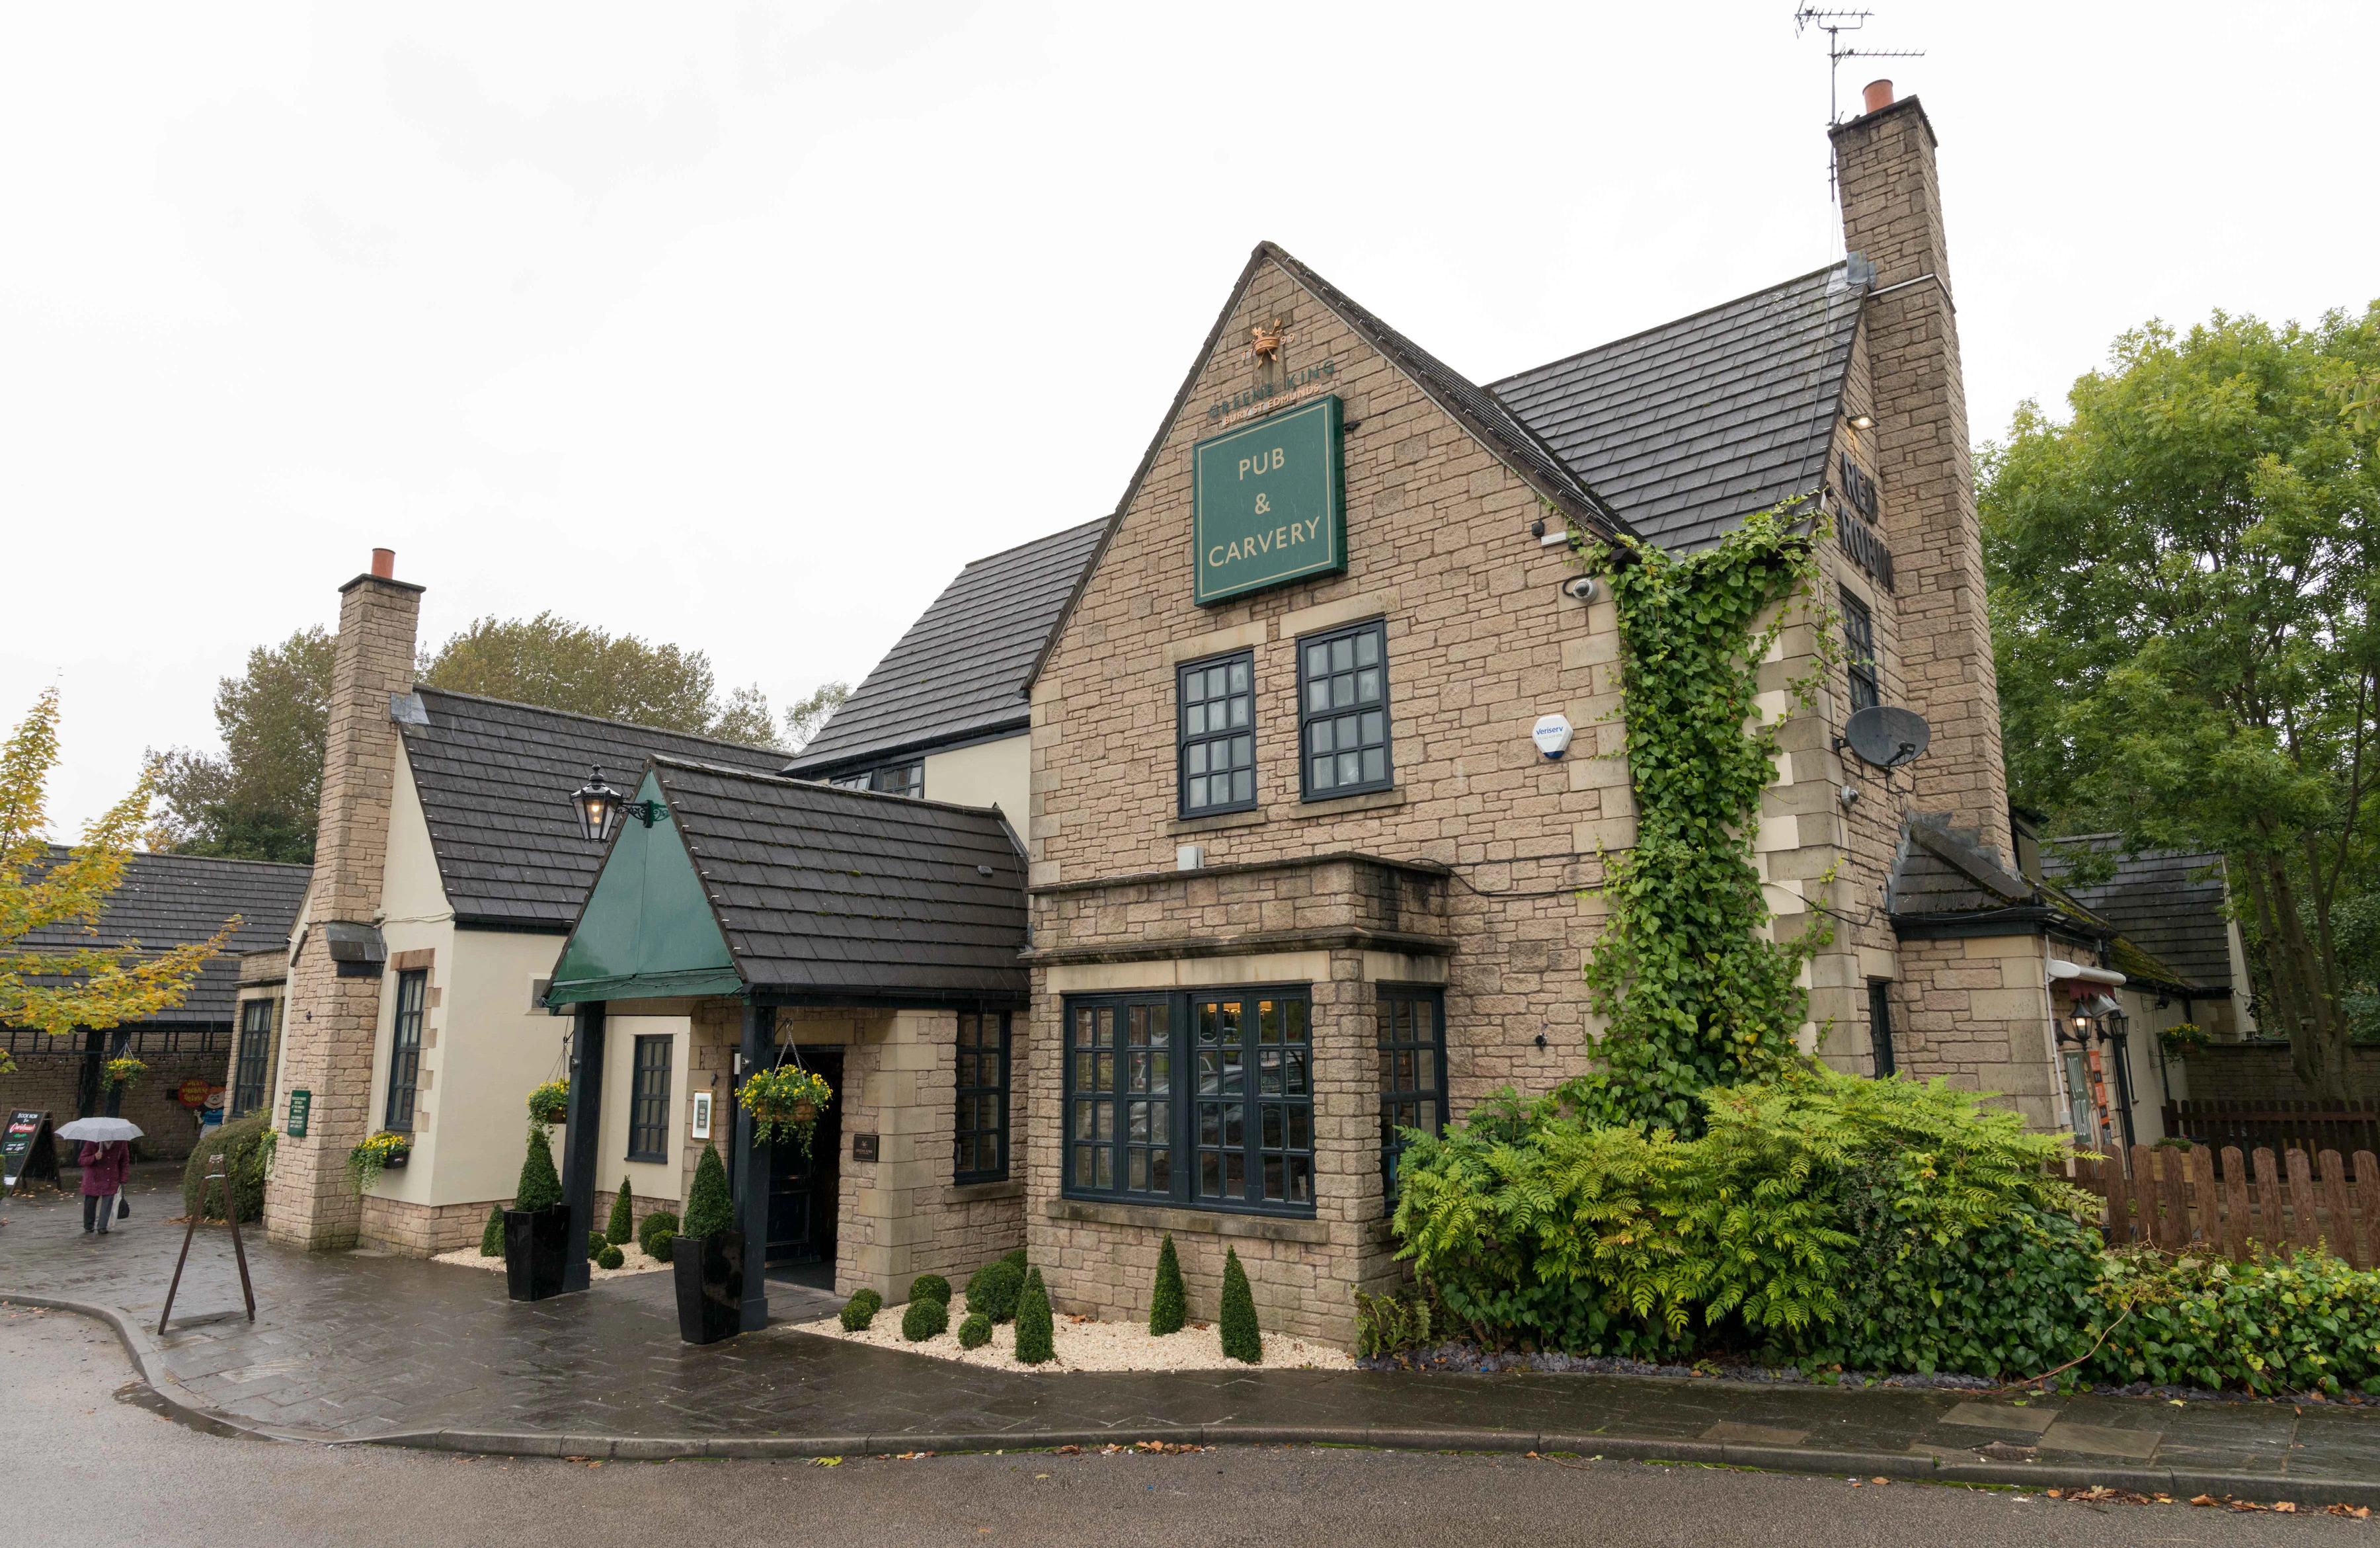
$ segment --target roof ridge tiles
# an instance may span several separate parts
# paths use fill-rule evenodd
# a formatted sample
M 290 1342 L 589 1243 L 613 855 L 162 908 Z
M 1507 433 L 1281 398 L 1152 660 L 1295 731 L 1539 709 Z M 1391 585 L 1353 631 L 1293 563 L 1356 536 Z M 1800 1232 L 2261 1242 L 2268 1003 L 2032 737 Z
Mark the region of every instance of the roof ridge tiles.
M 1675 330 L 1698 319 L 1708 317 L 1846 267 L 1845 260 L 1836 260 L 1821 267 L 1765 286 L 1728 299 L 1639 330 L 1513 372 L 1485 384 L 1486 389 L 1497 393 L 1502 384 L 1544 372 L 1563 365 Z
M 552 716 L 646 735 L 668 736 L 742 751 L 783 756 L 782 750 L 737 742 L 703 734 L 604 717 L 522 701 L 507 701 L 416 682 L 414 693 L 431 693 L 465 701 Z

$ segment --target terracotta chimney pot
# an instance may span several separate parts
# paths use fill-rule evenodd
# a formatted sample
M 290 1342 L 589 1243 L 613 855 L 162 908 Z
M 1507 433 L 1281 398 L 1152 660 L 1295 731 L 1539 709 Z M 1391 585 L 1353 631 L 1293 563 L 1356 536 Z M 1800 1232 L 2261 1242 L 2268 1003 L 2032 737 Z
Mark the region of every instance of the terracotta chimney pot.
M 383 579 L 394 579 L 394 551 L 388 548 L 375 547 L 371 552 L 370 572 L 373 577 Z
M 1892 105 L 1895 100 L 1893 82 L 1888 79 L 1881 79 L 1869 82 L 1864 89 L 1864 112 L 1872 114 Z

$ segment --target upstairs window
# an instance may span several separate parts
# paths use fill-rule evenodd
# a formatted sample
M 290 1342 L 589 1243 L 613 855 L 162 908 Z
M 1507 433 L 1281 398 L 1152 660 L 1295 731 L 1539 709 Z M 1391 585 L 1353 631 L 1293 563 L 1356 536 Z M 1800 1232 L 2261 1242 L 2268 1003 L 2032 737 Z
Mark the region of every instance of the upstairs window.
M 1390 757 L 1384 620 L 1374 621 L 1300 640 L 1298 646 L 1298 684 L 1303 798 L 1307 801 L 1391 788 L 1393 769 Z
M 827 782 L 836 787 L 914 798 L 922 797 L 923 777 L 922 762 L 917 761 L 883 766 L 873 770 L 834 777 Z
M 1840 593 L 1844 620 L 1844 640 L 1851 706 L 1853 713 L 1881 703 L 1872 616 L 1866 604 L 1846 589 Z
M 1186 817 L 1254 809 L 1253 654 L 1245 652 L 1184 665 L 1178 673 L 1178 811 Z

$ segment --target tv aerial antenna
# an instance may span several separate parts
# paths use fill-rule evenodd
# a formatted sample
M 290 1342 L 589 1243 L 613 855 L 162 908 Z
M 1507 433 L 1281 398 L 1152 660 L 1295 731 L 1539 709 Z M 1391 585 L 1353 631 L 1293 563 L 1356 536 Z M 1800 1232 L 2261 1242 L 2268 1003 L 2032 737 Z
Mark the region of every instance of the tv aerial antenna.
M 1844 59 L 1923 57 L 1923 50 L 1867 50 L 1843 44 L 1842 33 L 1861 31 L 1875 13 L 1865 10 L 1822 9 L 1806 4 L 1794 14 L 1797 38 L 1808 30 L 1822 30 L 1827 34 L 1829 67 L 1829 128 L 1839 126 L 1844 121 L 1840 107 L 1840 66 Z M 1839 197 L 1837 163 L 1830 144 L 1828 177 L 1830 201 Z

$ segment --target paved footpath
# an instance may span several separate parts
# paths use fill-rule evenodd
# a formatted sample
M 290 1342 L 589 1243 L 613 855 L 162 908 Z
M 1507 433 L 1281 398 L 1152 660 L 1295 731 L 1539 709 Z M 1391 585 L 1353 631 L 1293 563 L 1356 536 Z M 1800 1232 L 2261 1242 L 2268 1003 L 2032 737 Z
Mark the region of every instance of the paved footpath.
M 132 1219 L 104 1239 L 80 1234 L 79 1200 L 8 1201 L 0 1232 L 0 1299 L 75 1310 L 107 1321 L 167 1407 L 187 1421 L 301 1442 L 371 1442 L 469 1452 L 633 1458 L 869 1454 L 1135 1442 L 1330 1443 L 1405 1448 L 1556 1452 L 2042 1488 L 2059 1484 L 2322 1504 L 2380 1505 L 2380 1411 L 2309 1403 L 2187 1404 L 2098 1396 L 2029 1401 L 1931 1390 L 1860 1390 L 1691 1380 L 1540 1374 L 1463 1376 L 1282 1371 L 1023 1375 L 820 1338 L 782 1325 L 702 1348 L 679 1341 L 667 1275 L 641 1274 L 535 1304 L 509 1302 L 500 1274 L 373 1253 L 310 1254 L 249 1242 L 260 1313 L 246 1323 L 226 1231 L 201 1229 L 166 1335 L 154 1331 L 182 1235 L 178 1192 L 169 1177 L 136 1179 Z M 808 1321 L 833 1304 L 817 1292 L 771 1284 L 772 1314 Z

